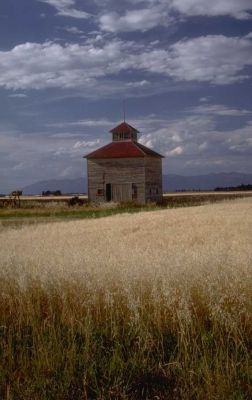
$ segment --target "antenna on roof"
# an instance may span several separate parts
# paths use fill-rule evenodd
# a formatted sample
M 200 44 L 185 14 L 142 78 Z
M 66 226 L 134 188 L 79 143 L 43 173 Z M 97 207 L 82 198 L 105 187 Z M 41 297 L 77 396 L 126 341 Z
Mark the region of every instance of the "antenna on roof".
M 124 121 L 125 123 L 125 118 L 126 114 L 125 109 L 125 98 L 123 101 L 123 115 Z

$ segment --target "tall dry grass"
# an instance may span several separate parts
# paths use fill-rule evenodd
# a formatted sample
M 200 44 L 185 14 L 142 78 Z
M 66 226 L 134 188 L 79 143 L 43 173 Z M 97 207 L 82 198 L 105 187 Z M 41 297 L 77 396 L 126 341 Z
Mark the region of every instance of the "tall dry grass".
M 252 199 L 196 207 L 108 217 L 104 219 L 45 224 L 0 231 L 0 297 L 0 357 L 0 399 L 67 399 L 234 399 L 250 399 L 252 395 L 252 376 L 251 354 L 252 332 L 251 296 L 252 290 Z

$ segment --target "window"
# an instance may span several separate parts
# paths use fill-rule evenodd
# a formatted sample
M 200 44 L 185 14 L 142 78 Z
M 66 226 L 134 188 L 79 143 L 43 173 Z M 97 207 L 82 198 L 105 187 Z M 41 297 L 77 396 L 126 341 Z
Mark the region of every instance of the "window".
M 117 141 L 126 140 L 133 138 L 132 134 L 130 133 L 125 133 L 119 132 L 121 133 L 114 133 L 113 136 L 113 141 Z M 134 138 L 135 140 L 135 137 Z
M 102 189 L 98 189 L 97 192 L 98 197 L 99 196 L 103 196 L 104 194 L 104 190 Z

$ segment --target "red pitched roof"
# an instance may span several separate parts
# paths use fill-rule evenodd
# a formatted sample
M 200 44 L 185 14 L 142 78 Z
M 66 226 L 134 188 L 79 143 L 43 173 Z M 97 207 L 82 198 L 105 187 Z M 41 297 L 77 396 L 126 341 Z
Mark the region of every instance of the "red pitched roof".
M 139 131 L 127 123 L 125 122 L 123 122 L 111 130 L 109 131 L 112 133 L 133 133 L 131 132 L 139 133 Z
M 127 141 L 120 141 L 118 142 L 112 142 L 108 144 L 85 156 L 85 158 L 89 159 L 112 158 L 118 158 L 139 157 L 151 156 L 158 157 L 163 157 L 163 156 L 137 142 Z

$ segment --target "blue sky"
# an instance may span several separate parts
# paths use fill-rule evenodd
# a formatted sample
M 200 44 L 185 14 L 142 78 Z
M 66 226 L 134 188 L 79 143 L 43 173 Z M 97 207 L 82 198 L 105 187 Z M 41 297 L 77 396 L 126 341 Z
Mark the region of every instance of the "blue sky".
M 192 175 L 223 171 L 252 173 L 252 1 L 246 0 L 108 0 L 0 0 L 0 192 L 6 192 L 40 180 L 58 178 L 73 178 L 86 175 L 86 166 L 82 156 L 109 142 L 111 138 L 108 131 L 121 121 L 123 99 L 126 103 L 127 121 L 141 131 L 140 142 L 165 155 L 164 173 Z

